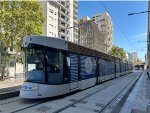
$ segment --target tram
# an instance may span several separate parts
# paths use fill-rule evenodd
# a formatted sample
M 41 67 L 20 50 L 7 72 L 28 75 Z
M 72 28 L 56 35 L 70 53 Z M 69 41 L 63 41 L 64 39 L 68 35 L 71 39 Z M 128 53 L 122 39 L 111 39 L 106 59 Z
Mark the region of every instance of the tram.
M 74 91 L 81 90 L 91 87 L 104 81 L 124 75 L 129 73 L 132 72 L 132 68 L 133 68 L 132 64 L 131 64 L 116 57 L 108 55 L 104 53 L 99 52 L 67 41 L 63 39 L 51 37 L 41 36 L 28 36 L 26 37 L 25 37 L 23 42 L 24 62 L 24 66 L 26 79 L 23 84 L 20 90 L 20 97 L 26 98 L 29 99 L 34 99 L 52 97 L 66 94 Z

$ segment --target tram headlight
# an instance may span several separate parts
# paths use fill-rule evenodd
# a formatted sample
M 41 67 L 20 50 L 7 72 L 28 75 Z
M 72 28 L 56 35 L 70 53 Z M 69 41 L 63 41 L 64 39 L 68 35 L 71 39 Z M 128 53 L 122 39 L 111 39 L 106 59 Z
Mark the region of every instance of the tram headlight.
M 36 90 L 38 88 L 35 86 L 31 86 L 27 89 L 32 90 Z
M 39 88 L 36 86 L 22 86 L 21 89 L 24 90 L 37 90 Z

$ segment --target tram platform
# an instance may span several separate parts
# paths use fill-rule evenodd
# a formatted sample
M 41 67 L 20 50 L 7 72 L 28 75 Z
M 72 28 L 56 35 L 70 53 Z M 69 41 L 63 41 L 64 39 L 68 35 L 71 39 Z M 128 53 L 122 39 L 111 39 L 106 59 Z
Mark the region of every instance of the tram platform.
M 24 79 L 22 78 L 6 78 L 8 79 L 4 79 L 3 81 L 0 81 L 0 100 L 9 98 L 14 97 L 19 95 L 19 92 L 21 85 L 22 84 Z
M 146 73 L 146 71 L 144 71 L 140 78 L 131 92 L 126 101 L 124 104 L 124 105 L 121 110 L 120 113 L 150 113 L 150 79 L 148 79 L 148 77 Z
M 18 96 L 19 94 L 19 90 L 21 86 L 15 86 L 13 87 L 12 87 L 0 89 L 0 100 L 6 99 Z

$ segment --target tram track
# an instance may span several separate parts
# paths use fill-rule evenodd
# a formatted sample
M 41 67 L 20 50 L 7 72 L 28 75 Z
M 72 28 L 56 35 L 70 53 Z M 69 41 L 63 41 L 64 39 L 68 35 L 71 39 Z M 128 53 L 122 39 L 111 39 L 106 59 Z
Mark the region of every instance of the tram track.
M 12 110 L 9 112 L 4 112 L 7 113 L 15 113 L 19 112 L 21 113 L 22 111 L 26 111 L 26 110 L 31 108 L 34 107 L 39 106 L 37 105 L 42 105 L 42 104 L 47 102 L 51 102 L 50 98 L 49 100 L 40 100 L 35 102 L 35 99 L 33 102 L 28 100 L 17 98 L 16 100 L 12 100 L 1 103 L 0 104 L 1 107 L 8 105 L 9 107 L 9 104 L 19 104 L 20 102 L 20 104 L 24 103 L 23 104 L 22 106 L 20 105 L 21 107 L 18 107 L 18 109 L 13 109 L 13 112 Z M 89 93 L 75 102 L 72 103 L 58 109 L 52 112 L 54 113 L 58 113 L 63 111 L 70 107 L 74 106 L 76 104 L 81 102 L 86 99 L 87 99 L 91 96 L 111 86 L 117 84 L 120 80 L 120 78 L 125 79 L 126 77 L 127 76 L 123 76 L 119 78 L 118 78 L 111 82 L 107 85 L 98 90 L 96 88 L 96 91 L 92 92 Z M 119 92 L 119 93 L 116 97 L 116 98 L 112 99 L 111 102 L 109 102 L 102 110 L 101 108 L 101 112 L 100 110 L 99 113 L 103 113 L 107 107 L 111 105 L 111 104 L 117 97 L 125 88 L 123 90 Z M 132 73 L 132 75 L 129 75 L 129 77 L 133 75 L 134 77 L 136 74 L 137 73 Z M 132 82 L 136 79 L 133 79 L 126 87 Z M 3 113 L 3 112 L 0 108 L 0 112 L 1 112 Z
M 127 87 L 131 85 L 130 89 L 129 87 L 129 92 L 133 89 L 135 85 L 143 73 L 143 71 L 138 78 L 136 80 L 134 79 L 125 86 L 113 99 L 105 106 L 98 112 L 100 113 L 104 113 L 107 109 L 108 108 L 112 105 L 115 100 L 118 99 L 118 98 L 123 91 L 126 90 Z M 133 85 L 132 83 L 133 81 Z M 129 94 L 129 93 L 128 92 L 128 94 Z
M 0 113 L 15 113 L 21 111 L 25 109 L 30 108 L 43 103 L 47 101 L 45 100 L 29 100 L 18 97 L 15 97 L 11 99 L 8 99 L 0 101 Z M 20 109 L 17 109 L 17 108 L 10 111 L 5 111 L 1 110 L 1 108 L 9 106 L 8 107 L 11 105 L 16 105 L 17 103 L 19 107 L 18 108 Z M 21 104 L 24 104 L 24 106 L 21 106 Z
M 97 93 L 111 86 L 112 85 L 116 84 L 118 83 L 113 83 L 109 85 L 108 86 L 101 89 L 95 92 L 93 92 L 93 93 L 88 95 L 73 103 L 63 108 L 59 109 L 52 113 L 59 113 L 65 110 L 70 107 L 75 106 L 75 104 L 76 104 L 83 101 L 84 100 Z M 112 104 L 110 103 L 113 103 L 122 92 L 136 79 L 134 79 L 126 85 L 123 89 L 123 90 L 120 91 L 115 97 L 116 98 L 114 98 L 105 106 L 99 111 L 97 112 L 99 113 L 103 113 L 107 108 L 108 107 Z M 139 79 L 142 74 L 141 74 L 135 82 L 135 84 L 138 79 Z M 134 76 L 135 76 L 135 75 L 134 74 Z
M 106 87 L 105 87 L 102 89 L 93 93 L 88 95 L 73 103 L 68 105 L 69 106 L 65 106 L 64 108 L 59 109 L 52 113 L 58 113 L 68 108 L 69 107 L 74 105 L 75 104 L 80 102 L 94 94 L 95 94 L 100 91 L 114 84 L 115 84 L 117 83 L 113 83 L 111 84 Z M 26 109 L 28 109 L 32 107 L 36 106 L 49 101 L 50 100 L 45 100 L 47 101 L 42 101 L 33 105 L 25 107 L 21 109 L 16 110 L 9 113 L 16 113 L 22 111 Z
M 17 100 L 7 101 L 9 102 L 0 103 L 0 105 L 10 104 L 11 103 L 23 100 L 24 99 L 15 99 Z
M 112 85 L 114 85 L 118 83 L 113 83 L 109 85 L 108 86 L 101 89 L 93 93 L 88 95 L 83 98 L 82 98 L 79 100 L 63 108 L 59 109 L 52 113 L 59 113 L 67 109 L 67 108 L 75 106 L 75 104 L 77 104 L 88 98 L 93 95 L 111 86 Z M 136 79 L 131 80 L 119 93 L 114 97 L 116 98 L 113 98 L 109 103 L 108 101 L 108 105 L 107 103 L 99 112 L 98 110 L 98 113 L 102 113 L 112 104 L 123 91 Z M 140 78 L 141 74 L 140 75 L 136 81 Z
M 16 113 L 23 110 L 36 106 L 46 102 L 47 101 L 42 101 L 40 102 L 35 104 L 21 109 L 19 109 L 15 111 L 9 112 L 12 113 Z

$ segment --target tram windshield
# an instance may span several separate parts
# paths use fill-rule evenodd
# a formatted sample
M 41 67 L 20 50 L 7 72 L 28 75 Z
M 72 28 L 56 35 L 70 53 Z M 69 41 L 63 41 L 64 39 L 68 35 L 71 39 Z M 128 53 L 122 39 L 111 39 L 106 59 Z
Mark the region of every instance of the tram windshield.
M 63 57 L 62 52 L 58 51 L 58 50 L 46 47 L 39 45 L 32 44 L 30 45 L 25 50 L 25 71 L 27 79 L 25 80 L 28 82 L 45 83 L 47 81 L 48 84 L 62 84 L 63 82 Z
M 41 47 L 40 49 L 40 46 L 34 45 L 32 45 L 32 47 L 25 49 L 25 69 L 27 78 L 26 81 L 31 82 L 37 82 L 44 83 L 45 81 L 44 70 L 45 72 L 44 61 L 44 51 Z

